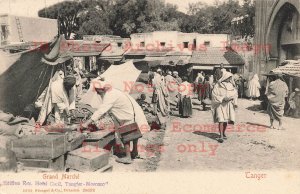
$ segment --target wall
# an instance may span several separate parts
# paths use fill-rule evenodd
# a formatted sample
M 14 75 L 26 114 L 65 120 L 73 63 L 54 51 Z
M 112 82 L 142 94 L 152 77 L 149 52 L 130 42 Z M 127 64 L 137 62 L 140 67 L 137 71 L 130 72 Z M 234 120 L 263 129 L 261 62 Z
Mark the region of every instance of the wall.
M 254 44 L 255 48 L 254 59 L 254 72 L 260 74 L 266 73 L 275 68 L 285 59 L 292 59 L 299 54 L 298 50 L 300 41 L 300 33 L 299 16 L 300 4 L 299 0 L 261 0 L 256 2 L 255 34 Z M 292 30 L 288 29 L 289 27 L 287 25 L 291 26 Z M 291 17 L 293 22 L 289 21 Z M 292 12 L 291 16 L 287 15 Z M 295 51 L 297 53 L 290 53 Z
M 230 39 L 229 35 L 225 34 L 198 34 L 197 37 L 196 42 L 197 40 L 197 48 L 201 48 L 205 43 L 206 42 L 211 42 L 209 43 L 211 44 L 206 46 L 213 47 L 221 47 L 221 48 L 226 46 L 226 45 L 230 43 Z
M 23 42 L 48 42 L 52 40 L 57 34 L 58 30 L 57 25 L 57 20 L 52 19 L 40 18 L 20 17 L 18 16 L 21 26 L 22 33 L 23 37 Z M 19 36 L 16 19 L 16 16 L 8 15 L 2 15 L 1 17 L 0 15 L 1 20 L 6 20 L 8 27 L 9 33 L 8 37 L 8 41 L 10 44 L 15 43 L 21 42 Z
M 131 43 L 133 48 L 139 47 L 140 43 L 143 42 L 145 43 L 145 49 L 149 50 L 153 50 L 153 48 L 160 48 L 160 43 L 165 42 L 167 48 L 173 48 L 173 51 L 191 51 L 194 41 L 196 41 L 196 45 L 198 49 L 203 49 L 203 46 L 206 41 L 210 41 L 210 47 L 224 47 L 228 42 L 229 44 L 230 39 L 229 35 L 225 34 L 207 34 L 189 33 L 185 33 L 174 31 L 156 31 L 151 33 L 140 33 L 131 35 Z M 189 48 L 184 49 L 184 42 L 188 42 Z

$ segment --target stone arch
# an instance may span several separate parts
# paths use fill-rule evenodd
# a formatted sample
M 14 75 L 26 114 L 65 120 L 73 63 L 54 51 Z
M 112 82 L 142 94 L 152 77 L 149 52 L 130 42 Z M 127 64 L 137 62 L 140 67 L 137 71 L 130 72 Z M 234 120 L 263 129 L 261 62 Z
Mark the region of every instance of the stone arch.
M 296 13 L 297 15 L 297 30 L 300 25 L 299 22 L 300 4 L 299 0 L 277 0 L 273 5 L 273 7 L 267 22 L 268 26 L 267 27 L 267 31 L 265 40 L 265 44 L 271 46 L 270 50 L 266 53 L 268 59 L 272 58 L 276 59 L 277 66 L 282 59 L 282 51 L 283 53 L 281 46 L 281 37 L 282 29 L 287 18 L 289 18 L 291 13 Z

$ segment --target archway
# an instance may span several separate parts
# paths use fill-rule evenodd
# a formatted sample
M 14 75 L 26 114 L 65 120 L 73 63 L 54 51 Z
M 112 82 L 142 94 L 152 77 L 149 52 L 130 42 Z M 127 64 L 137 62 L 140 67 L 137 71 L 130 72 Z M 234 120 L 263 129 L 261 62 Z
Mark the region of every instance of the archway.
M 266 39 L 268 44 L 270 45 L 268 55 L 269 60 L 271 68 L 278 66 L 283 60 L 291 59 L 295 59 L 299 58 L 300 54 L 300 33 L 299 12 L 297 8 L 291 3 L 284 3 L 284 4 L 276 6 L 271 16 Z

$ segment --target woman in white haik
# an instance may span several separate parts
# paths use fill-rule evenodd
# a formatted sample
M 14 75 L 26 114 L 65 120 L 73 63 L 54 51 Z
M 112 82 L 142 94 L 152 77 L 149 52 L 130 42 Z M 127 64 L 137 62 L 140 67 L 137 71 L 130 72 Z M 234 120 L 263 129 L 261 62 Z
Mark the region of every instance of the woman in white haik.
M 259 79 L 257 74 L 256 73 L 250 81 L 249 81 L 248 85 L 247 96 L 251 99 L 249 100 L 255 99 L 259 97 L 260 97 L 260 90 L 261 86 L 259 82 Z
M 223 143 L 224 139 L 227 139 L 225 133 L 227 126 L 228 123 L 232 125 L 235 121 L 235 110 L 237 107 L 237 102 L 238 94 L 233 82 L 232 75 L 232 73 L 226 71 L 222 71 L 222 76 L 214 86 L 214 87 L 212 91 L 212 108 L 213 118 L 215 123 L 219 123 L 219 126 L 220 138 L 217 138 L 218 142 Z

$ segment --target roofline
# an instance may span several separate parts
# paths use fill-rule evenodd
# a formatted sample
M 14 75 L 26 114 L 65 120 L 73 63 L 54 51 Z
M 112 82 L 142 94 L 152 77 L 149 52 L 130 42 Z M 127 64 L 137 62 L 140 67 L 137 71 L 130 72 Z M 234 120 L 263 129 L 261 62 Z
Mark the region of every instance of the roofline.
M 5 13 L 4 14 L 0 14 L 0 17 L 9 17 L 9 16 L 13 17 L 28 18 L 32 19 L 47 20 L 58 20 L 56 19 L 47 18 L 41 17 L 32 17 L 20 15 L 11 14 Z

